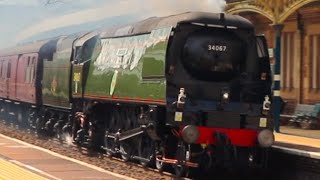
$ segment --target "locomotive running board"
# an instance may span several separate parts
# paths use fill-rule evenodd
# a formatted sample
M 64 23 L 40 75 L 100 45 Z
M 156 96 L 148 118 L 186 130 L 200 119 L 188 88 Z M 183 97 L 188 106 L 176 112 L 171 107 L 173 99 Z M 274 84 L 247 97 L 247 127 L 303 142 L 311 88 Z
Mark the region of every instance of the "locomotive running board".
M 126 131 L 122 133 L 118 132 L 119 133 L 110 133 L 106 134 L 105 138 L 111 138 L 119 141 L 123 141 L 130 138 L 137 136 L 143 133 L 144 133 L 145 129 L 145 126 L 141 126 L 141 127 Z

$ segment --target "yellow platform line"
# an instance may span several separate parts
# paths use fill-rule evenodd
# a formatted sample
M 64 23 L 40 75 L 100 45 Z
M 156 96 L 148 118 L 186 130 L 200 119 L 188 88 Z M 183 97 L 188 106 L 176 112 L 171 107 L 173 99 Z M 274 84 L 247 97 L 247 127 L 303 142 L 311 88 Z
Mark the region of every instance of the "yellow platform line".
M 43 177 L 27 170 L 16 165 L 7 161 L 0 159 L 0 180 L 45 180 L 47 179 Z
M 291 135 L 283 134 L 279 133 L 275 133 L 275 141 L 278 142 L 283 143 L 287 143 L 291 144 L 298 145 L 306 146 L 316 148 L 320 148 L 320 139 L 316 139 L 304 137 Z

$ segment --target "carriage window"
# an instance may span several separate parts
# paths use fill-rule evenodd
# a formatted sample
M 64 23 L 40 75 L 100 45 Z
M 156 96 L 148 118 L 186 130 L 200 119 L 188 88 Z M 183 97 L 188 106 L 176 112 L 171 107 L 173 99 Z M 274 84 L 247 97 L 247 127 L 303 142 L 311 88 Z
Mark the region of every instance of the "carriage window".
M 264 37 L 262 36 L 257 36 L 256 40 L 257 48 L 258 57 L 261 58 L 269 57 L 268 52 L 266 41 Z
M 1 67 L 2 65 L 1 70 L 1 78 L 4 79 L 5 77 L 5 66 L 4 68 L 5 65 L 2 61 L 1 63 Z
M 31 82 L 34 82 L 35 78 L 35 70 L 36 64 L 35 66 L 36 58 L 37 57 L 33 57 L 32 60 L 32 64 L 30 66 L 31 72 L 30 70 L 30 75 L 31 77 L 30 78 Z
M 85 63 L 93 59 L 94 60 L 100 53 L 101 49 L 100 38 L 97 36 L 95 36 L 85 42 L 81 48 L 77 52 L 76 58 L 79 64 L 80 63 Z
M 10 78 L 11 76 L 11 62 L 8 63 L 8 67 L 7 70 L 8 68 L 7 73 L 7 78 Z M 10 61 L 10 60 L 9 59 L 9 61 Z
M 2 70 L 3 62 L 1 62 L 0 65 L 0 79 L 2 79 Z
M 259 58 L 260 70 L 259 69 L 260 75 L 260 80 L 266 81 L 264 80 L 269 80 L 271 79 L 270 68 L 269 54 L 266 40 L 264 36 L 257 36 L 256 38 L 257 54 Z
M 31 58 L 30 55 L 27 59 L 26 69 L 25 74 L 25 83 L 30 83 L 31 81 L 31 71 L 32 63 L 31 65 L 32 61 L 31 63 Z

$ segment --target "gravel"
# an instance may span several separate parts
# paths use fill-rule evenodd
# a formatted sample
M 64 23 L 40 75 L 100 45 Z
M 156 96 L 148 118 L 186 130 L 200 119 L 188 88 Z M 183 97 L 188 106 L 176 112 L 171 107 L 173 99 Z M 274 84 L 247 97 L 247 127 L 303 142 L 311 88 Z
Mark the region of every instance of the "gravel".
M 89 152 L 84 148 L 80 148 L 73 145 L 61 144 L 58 140 L 46 137 L 39 137 L 35 138 L 36 134 L 29 133 L 25 130 L 19 130 L 15 127 L 6 125 L 5 123 L 0 123 L 0 130 L 1 134 L 24 141 L 25 142 L 44 148 L 63 155 L 85 162 L 91 164 L 109 171 L 141 180 L 158 180 L 175 179 L 174 175 L 166 172 L 161 173 L 154 169 L 150 168 L 143 167 L 135 163 L 131 162 L 125 162 L 119 159 L 111 157 L 107 157 L 105 154 L 96 152 Z

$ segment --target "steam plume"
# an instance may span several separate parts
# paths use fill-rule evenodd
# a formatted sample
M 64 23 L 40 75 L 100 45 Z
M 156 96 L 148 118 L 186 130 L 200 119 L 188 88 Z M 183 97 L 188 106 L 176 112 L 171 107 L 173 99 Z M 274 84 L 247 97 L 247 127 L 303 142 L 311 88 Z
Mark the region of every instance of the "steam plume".
M 19 33 L 16 37 L 16 42 L 20 41 L 27 38 L 39 33 L 63 27 L 71 25 L 76 25 L 88 22 L 96 21 L 117 16 L 127 15 L 131 15 L 140 19 L 146 18 L 152 16 L 162 16 L 184 12 L 189 11 L 219 12 L 222 12 L 226 4 L 225 0 L 160 0 L 120 0 L 106 3 L 98 8 L 90 9 L 74 13 L 64 15 L 45 20 L 39 23 L 32 25 Z

